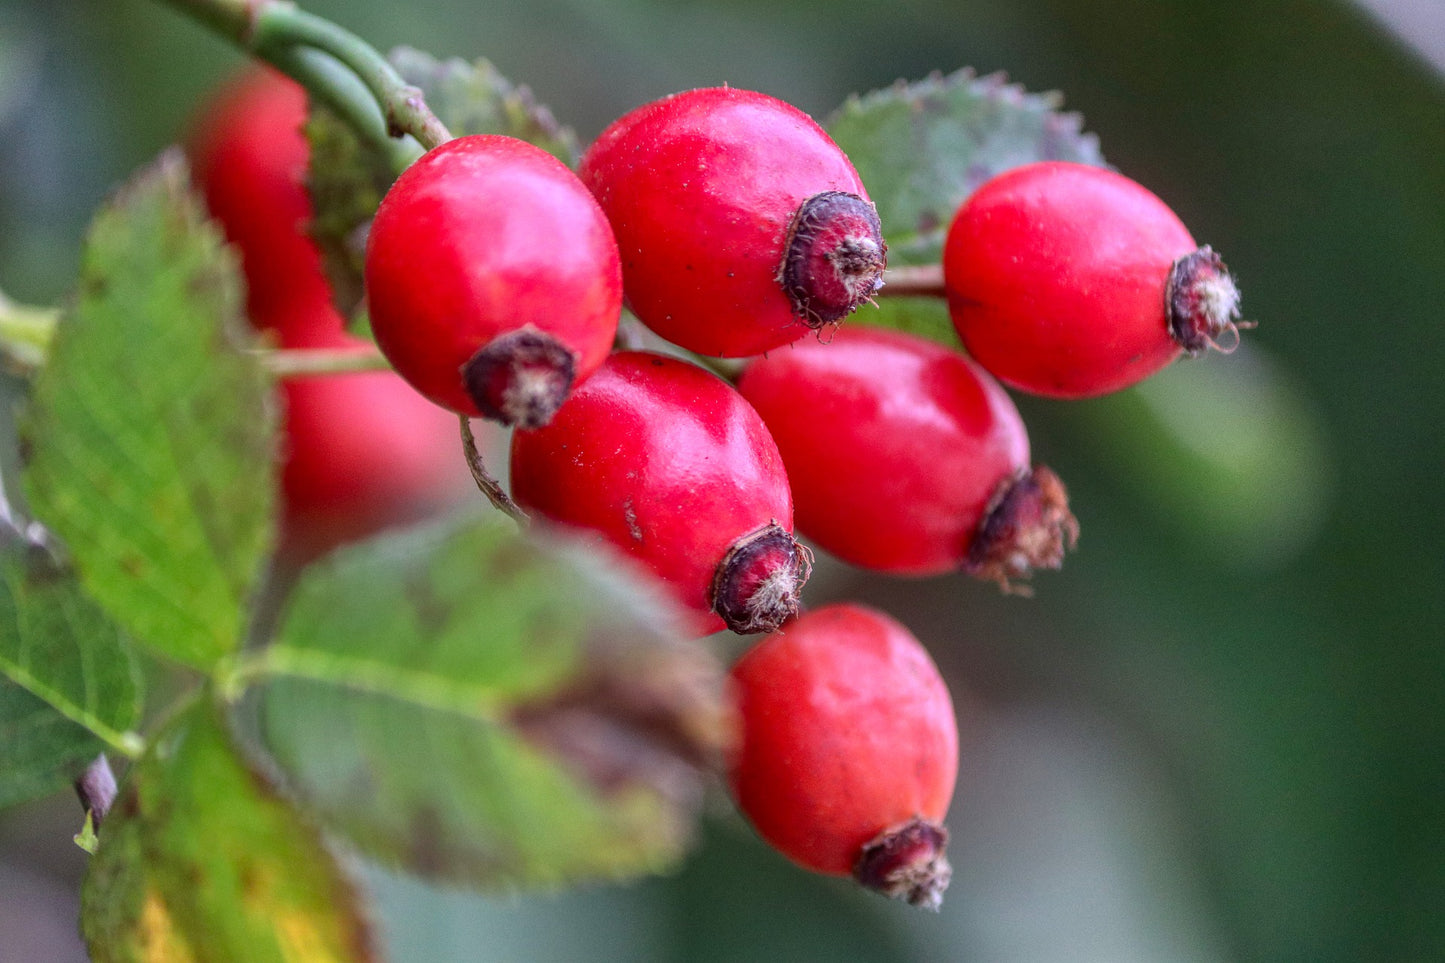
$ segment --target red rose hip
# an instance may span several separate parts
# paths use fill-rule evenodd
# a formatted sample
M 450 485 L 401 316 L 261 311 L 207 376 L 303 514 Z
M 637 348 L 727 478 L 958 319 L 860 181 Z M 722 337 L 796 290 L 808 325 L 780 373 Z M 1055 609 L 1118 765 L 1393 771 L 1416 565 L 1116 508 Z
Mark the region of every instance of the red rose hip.
M 340 334 L 345 323 L 331 307 L 331 290 L 323 271 L 320 252 L 307 233 L 313 210 L 305 184 L 310 151 L 303 131 L 307 109 L 307 95 L 300 85 L 268 67 L 242 72 L 210 99 L 199 116 L 187 148 L 195 179 L 209 210 L 241 256 L 247 287 L 247 312 L 256 328 L 276 330 L 285 347 L 310 347 Z
M 813 610 L 760 642 L 736 663 L 730 674 L 741 724 L 741 738 L 729 762 L 729 780 L 736 801 L 763 838 L 800 865 L 823 874 L 851 876 L 867 887 L 914 904 L 937 909 L 952 872 L 944 854 L 948 834 L 943 826 L 957 774 L 958 733 L 949 690 L 925 650 L 906 628 L 882 612 L 856 605 L 839 604 Z
M 1199 248 L 1181 221 L 1158 197 L 1126 177 L 1104 169 L 1066 162 L 1041 162 L 1010 170 L 986 182 L 960 207 L 948 232 L 943 255 L 944 279 L 952 320 L 970 354 L 997 378 L 1017 389 L 1059 398 L 1083 398 L 1120 390 L 1148 377 L 1184 353 L 1197 355 L 1225 339 L 1229 351 L 1238 337 L 1238 290 L 1219 257 L 1208 247 Z
M 1030 447 L 1024 424 L 1010 398 L 997 383 L 961 353 L 909 334 L 852 326 L 838 332 L 832 343 L 801 343 L 748 363 L 738 388 L 764 419 L 779 447 L 792 483 L 798 529 L 821 547 L 850 563 L 895 574 L 929 575 L 961 568 L 1009 587 L 1009 579 L 1026 577 L 1034 567 L 1057 567 L 1078 533 L 1062 484 L 1048 468 L 1029 469 Z
M 546 428 L 514 434 L 511 464 L 512 493 L 521 505 L 559 523 L 593 531 L 651 569 L 698 618 L 698 631 L 713 631 L 725 624 L 738 633 L 768 631 L 797 612 L 797 595 L 809 572 L 809 561 L 792 536 L 792 500 L 782 460 L 761 419 L 730 385 L 699 367 L 677 359 L 645 352 L 618 352 L 581 386 Z
M 602 364 L 615 336 L 621 303 L 621 277 L 615 240 L 597 203 L 566 166 L 539 148 L 507 136 L 477 135 L 455 139 L 427 153 L 400 176 L 381 203 L 369 235 L 364 276 L 371 323 L 379 347 L 402 376 L 431 400 L 456 412 L 526 426 L 545 424 L 572 387 Z
M 608 214 L 622 252 L 627 304 L 648 327 L 668 340 L 701 354 L 730 357 L 758 354 L 800 338 L 810 330 L 840 320 L 870 298 L 880 284 L 886 256 L 877 215 L 851 162 L 812 119 L 792 106 L 764 94 L 732 88 L 707 88 L 680 93 L 637 108 L 606 129 L 583 157 L 578 173 Z
M 283 403 L 283 463 L 280 468 L 283 549 L 293 560 L 307 560 L 347 541 L 418 518 L 459 499 L 465 491 L 455 419 L 430 404 L 394 373 L 377 371 L 285 379 L 277 388 Z M 343 319 L 334 308 L 318 250 L 306 233 L 312 210 L 304 184 L 309 152 L 302 128 L 306 115 L 306 95 L 300 86 L 274 71 L 255 69 L 242 73 L 205 106 L 190 148 L 196 179 L 211 213 L 240 253 L 247 286 L 247 311 L 255 327 L 273 331 L 282 347 L 368 351 L 367 343 L 345 334 Z

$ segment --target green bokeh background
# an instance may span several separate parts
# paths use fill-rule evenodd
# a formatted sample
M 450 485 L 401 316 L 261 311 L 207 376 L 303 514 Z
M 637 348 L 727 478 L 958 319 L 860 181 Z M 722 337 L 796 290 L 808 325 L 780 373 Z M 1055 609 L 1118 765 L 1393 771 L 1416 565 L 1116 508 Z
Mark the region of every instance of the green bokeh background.
M 1149 389 L 1076 405 L 1020 399 L 1036 452 L 1069 482 L 1084 537 L 1062 573 L 1041 575 L 1034 599 L 1007 597 L 961 578 L 897 582 L 824 565 L 812 598 L 857 597 L 888 607 L 927 642 L 954 685 L 965 732 L 963 770 L 951 820 L 957 876 L 942 914 L 929 917 L 797 872 L 760 845 L 720 800 L 697 855 L 679 876 L 628 887 L 489 901 L 372 871 L 378 915 L 399 960 L 1420 960 L 1445 958 L 1445 437 L 1445 84 L 1350 6 L 1324 0 L 981 0 L 833 0 L 506 0 L 483 5 L 452 0 L 317 0 L 306 4 L 384 47 L 403 42 L 443 55 L 488 56 L 589 138 L 627 107 L 680 88 L 725 83 L 768 91 L 822 117 L 849 93 L 968 64 L 1066 95 L 1115 165 L 1165 197 L 1201 240 L 1224 252 L 1260 325 L 1238 355 L 1178 366 Z M 140 0 L 0 0 L 0 287 L 19 300 L 49 302 L 67 290 L 88 213 L 107 191 L 176 136 L 206 90 L 237 63 L 234 53 L 162 5 Z M 82 861 L 68 849 L 75 804 L 60 799 L 0 818 L 0 929 L 42 890 L 61 914 Z M 0 961 L 22 944 L 9 928 Z

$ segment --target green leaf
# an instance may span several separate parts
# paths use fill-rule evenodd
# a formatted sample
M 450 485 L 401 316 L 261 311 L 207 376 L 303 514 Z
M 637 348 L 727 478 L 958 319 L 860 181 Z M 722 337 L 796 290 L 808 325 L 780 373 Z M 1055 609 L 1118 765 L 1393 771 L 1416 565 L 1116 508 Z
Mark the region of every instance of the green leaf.
M 483 885 L 555 885 L 584 878 L 618 878 L 672 867 L 689 839 L 703 787 L 702 765 L 715 755 L 729 728 L 721 705 L 721 670 L 702 647 L 680 639 L 673 612 L 650 589 L 618 572 L 618 562 L 523 542 L 507 521 L 461 520 L 380 540 L 342 554 L 309 572 L 296 592 L 265 665 L 277 676 L 265 686 L 260 714 L 267 743 L 304 798 L 365 852 L 418 873 Z
M 1068 407 L 1061 413 L 1077 436 L 1088 440 L 1085 449 L 1137 496 L 1133 504 L 1157 517 L 1159 528 L 1178 534 L 1201 556 L 1246 572 L 1272 569 L 1291 559 L 1313 542 L 1325 522 L 1335 473 L 1324 420 L 1286 370 L 1250 342 L 1229 358 L 1183 359 L 1134 388 Z
M 345 318 L 353 317 L 363 301 L 363 275 L 366 229 L 393 177 L 388 158 L 358 138 L 347 124 L 324 107 L 312 106 L 305 130 L 310 146 L 307 186 L 314 211 L 309 230 L 322 255 L 323 267 L 332 286 L 333 300 Z
M 57 330 L 49 361 L 37 381 L 26 428 L 32 456 L 25 484 L 33 511 L 64 541 L 86 589 L 136 641 L 169 658 L 204 669 L 235 648 L 243 631 L 247 604 L 271 544 L 275 436 L 269 382 L 254 359 L 242 353 L 245 335 L 236 263 L 190 191 L 184 162 L 171 152 L 119 194 L 95 219 L 83 255 L 78 299 Z
M 361 302 L 365 228 L 394 177 L 389 160 L 369 144 L 362 142 L 339 118 L 321 108 L 314 108 L 306 130 L 313 154 L 307 179 L 315 210 L 311 232 L 320 247 L 339 311 L 348 318 L 355 317 Z M 477 134 L 503 134 L 533 143 L 573 167 L 580 155 L 576 134 L 557 122 L 547 107 L 537 103 L 529 88 L 512 84 L 487 60 L 438 59 L 412 48 L 398 47 L 388 57 L 405 81 L 421 90 L 430 108 L 456 137 Z
M 1082 132 L 1079 115 L 1059 112 L 1061 98 L 1056 94 L 1030 94 L 996 74 L 980 78 L 968 69 L 945 76 L 939 75 L 850 98 L 823 126 L 852 160 L 879 211 L 891 264 L 938 263 L 945 234 L 958 205 L 984 181 L 1010 168 L 1042 160 L 1065 160 L 1103 166 L 1096 137 Z
M 0 676 L 0 808 L 50 794 L 71 783 L 97 754 L 104 750 L 105 744 L 85 728 L 67 718 L 50 705 L 4 676 Z
M 113 809 L 99 829 L 99 845 L 82 888 L 81 927 L 93 960 L 99 963 L 126 961 L 235 961 L 239 963 L 361 961 L 373 959 L 370 933 L 358 909 L 356 895 L 312 826 L 241 759 L 210 702 L 192 706 L 159 736 L 150 752 L 131 771 Z
M 572 130 L 558 123 L 546 106 L 537 103 L 529 87 L 511 84 L 486 58 L 469 62 L 456 58 L 440 60 L 414 48 L 398 47 L 388 57 L 407 82 L 421 88 L 430 108 L 456 137 L 477 134 L 502 134 L 530 142 L 555 156 L 570 166 L 575 166 L 579 156 L 578 142 Z
M 139 747 L 139 737 L 129 731 L 141 717 L 137 667 L 118 628 L 81 590 L 73 575 L 56 563 L 41 545 L 21 545 L 0 550 L 0 674 L 49 706 L 62 717 L 85 728 L 114 748 L 131 751 Z M 0 797 L 12 772 L 0 767 Z

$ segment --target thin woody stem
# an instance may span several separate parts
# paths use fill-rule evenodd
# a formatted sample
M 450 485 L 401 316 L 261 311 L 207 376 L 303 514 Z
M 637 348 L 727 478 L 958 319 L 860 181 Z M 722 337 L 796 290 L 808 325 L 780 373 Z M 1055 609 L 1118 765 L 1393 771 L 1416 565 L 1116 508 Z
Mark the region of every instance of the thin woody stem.
M 382 354 L 372 346 L 359 348 L 315 349 L 258 350 L 253 352 L 266 370 L 279 378 L 369 371 L 390 370 L 390 365 Z
M 905 266 L 890 268 L 884 273 L 882 286 L 874 296 L 897 297 L 932 297 L 941 298 L 946 297 L 942 267 L 939 263 L 916 266 Z
M 470 418 L 465 415 L 459 416 L 461 437 L 466 460 L 474 480 L 482 494 L 490 501 L 492 505 L 512 518 L 524 530 L 529 522 L 529 517 L 504 490 L 499 482 L 486 468 L 481 457 L 470 423 Z

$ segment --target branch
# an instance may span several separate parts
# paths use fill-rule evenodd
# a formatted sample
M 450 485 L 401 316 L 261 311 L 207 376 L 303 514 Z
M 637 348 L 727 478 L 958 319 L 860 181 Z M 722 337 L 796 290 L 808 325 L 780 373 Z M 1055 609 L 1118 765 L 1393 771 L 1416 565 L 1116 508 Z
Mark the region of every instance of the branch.
M 277 67 L 342 116 L 362 136 L 376 143 L 379 134 L 398 139 L 410 134 L 423 149 L 431 149 L 451 139 L 451 133 L 429 109 L 420 90 L 408 84 L 382 54 L 365 41 L 329 20 L 310 14 L 283 0 L 163 0 L 253 55 Z M 365 105 L 353 83 L 333 66 L 314 56 L 319 51 L 357 80 L 371 96 L 375 111 Z M 414 150 L 399 151 L 394 144 L 387 145 L 394 164 L 416 157 Z
M 919 266 L 904 266 L 888 269 L 883 276 L 883 285 L 874 296 L 901 297 L 932 297 L 941 298 L 946 297 L 942 267 L 939 263 Z

